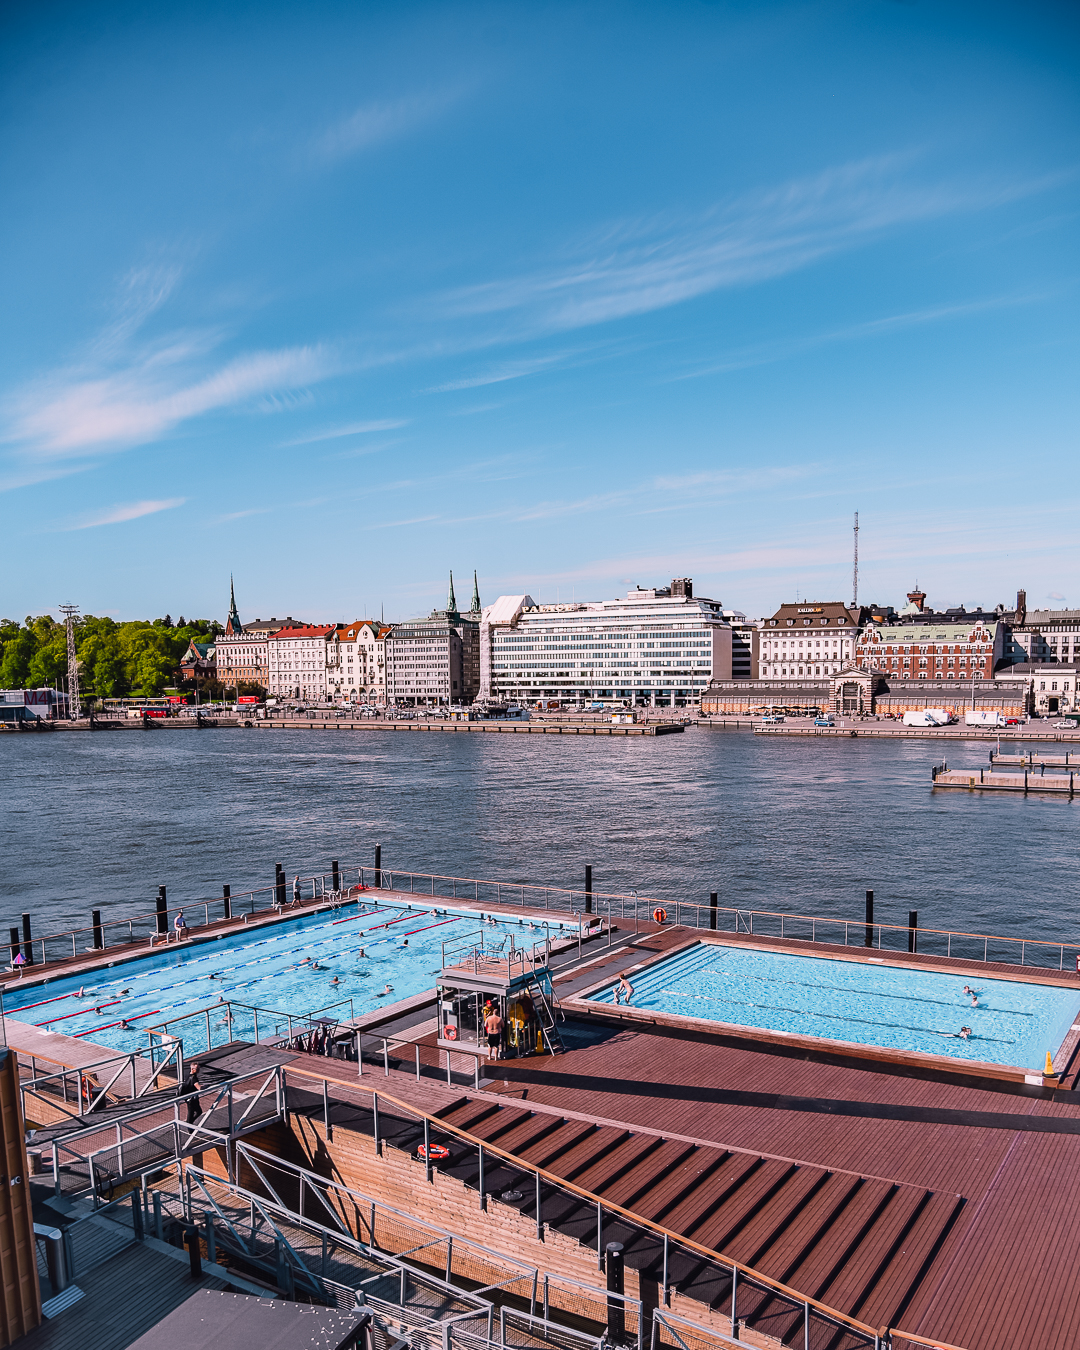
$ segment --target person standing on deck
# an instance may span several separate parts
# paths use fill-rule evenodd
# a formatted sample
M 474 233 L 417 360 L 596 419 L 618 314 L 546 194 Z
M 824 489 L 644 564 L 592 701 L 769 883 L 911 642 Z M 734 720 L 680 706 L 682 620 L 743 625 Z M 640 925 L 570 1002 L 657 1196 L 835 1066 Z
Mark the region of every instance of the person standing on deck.
M 197 1093 L 200 1089 L 197 1067 L 192 1067 L 178 1090 L 178 1095 L 183 1097 L 190 1093 Z M 198 1095 L 189 1097 L 186 1103 L 187 1119 L 187 1124 L 193 1124 L 197 1122 L 201 1113 L 201 1101 Z
M 490 1010 L 485 1018 L 484 1025 L 487 1036 L 489 1049 L 489 1058 L 499 1059 L 501 1046 L 503 1026 L 503 1020 L 496 1005 L 491 1005 Z
M 301 904 L 301 885 L 298 873 L 294 878 L 293 889 L 293 903 L 297 905 Z

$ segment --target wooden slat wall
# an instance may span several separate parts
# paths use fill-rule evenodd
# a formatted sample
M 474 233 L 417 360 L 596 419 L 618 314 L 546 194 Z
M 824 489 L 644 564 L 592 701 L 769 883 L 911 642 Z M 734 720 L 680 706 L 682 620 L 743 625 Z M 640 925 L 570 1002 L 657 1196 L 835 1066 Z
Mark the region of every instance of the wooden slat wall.
M 0 1148 L 3 1160 L 0 1178 L 0 1346 L 7 1346 L 39 1325 L 42 1319 L 33 1230 L 33 1221 L 23 1120 L 20 1107 L 17 1061 L 12 1051 L 3 1048 L 0 1052 Z

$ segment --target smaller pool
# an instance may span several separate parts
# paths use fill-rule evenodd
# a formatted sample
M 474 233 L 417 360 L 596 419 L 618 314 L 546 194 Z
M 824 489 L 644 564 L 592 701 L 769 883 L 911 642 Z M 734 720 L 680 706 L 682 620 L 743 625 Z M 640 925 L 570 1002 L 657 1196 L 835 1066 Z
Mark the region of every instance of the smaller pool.
M 701 942 L 632 976 L 631 1007 L 808 1037 L 947 1056 L 1042 1071 L 1047 1050 L 1054 1056 L 1080 1010 L 1080 990 L 997 978 L 951 975 L 931 971 L 767 951 Z M 615 1003 L 616 988 L 613 984 L 589 996 L 593 1002 Z M 977 1000 L 974 1007 L 964 985 L 972 986 Z

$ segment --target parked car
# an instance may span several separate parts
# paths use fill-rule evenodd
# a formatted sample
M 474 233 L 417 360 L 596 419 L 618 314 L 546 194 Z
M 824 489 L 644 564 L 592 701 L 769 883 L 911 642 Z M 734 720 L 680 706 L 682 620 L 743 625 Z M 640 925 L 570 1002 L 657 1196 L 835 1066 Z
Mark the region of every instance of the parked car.
M 1018 717 L 1008 717 L 1006 720 L 1006 726 L 1018 726 L 1022 724 L 1022 719 Z
M 784 716 L 779 714 L 771 714 L 769 715 L 765 715 L 761 718 L 762 724 L 774 724 L 783 723 L 785 720 Z
M 1077 726 L 1076 722 L 1069 720 L 1058 720 L 1052 724 L 1055 729 L 1073 729 Z
M 836 725 L 832 717 L 828 716 L 820 716 L 814 719 L 814 725 L 817 727 L 832 727 Z

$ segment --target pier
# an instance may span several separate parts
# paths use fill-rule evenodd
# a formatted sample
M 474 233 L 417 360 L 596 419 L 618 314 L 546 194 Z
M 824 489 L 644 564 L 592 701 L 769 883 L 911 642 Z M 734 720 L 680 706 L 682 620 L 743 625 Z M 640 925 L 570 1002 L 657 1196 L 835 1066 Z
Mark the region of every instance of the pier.
M 1071 800 L 1075 794 L 1077 772 L 1071 771 L 1059 774 L 1036 773 L 1026 769 L 1019 773 L 998 772 L 993 769 L 964 769 L 952 770 L 936 768 L 932 771 L 933 789 L 956 789 L 990 791 L 1001 791 L 1024 794 L 1041 793 L 1066 796 Z

